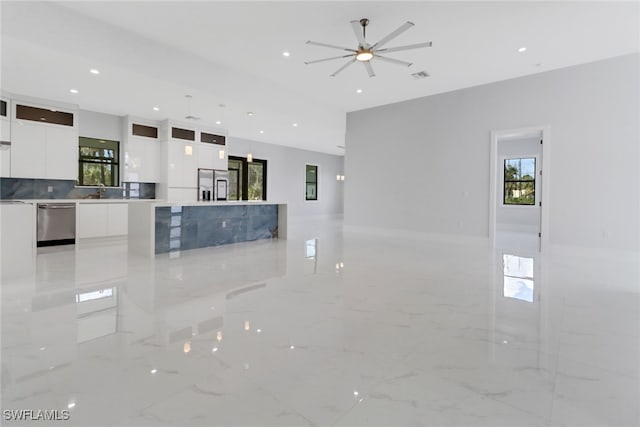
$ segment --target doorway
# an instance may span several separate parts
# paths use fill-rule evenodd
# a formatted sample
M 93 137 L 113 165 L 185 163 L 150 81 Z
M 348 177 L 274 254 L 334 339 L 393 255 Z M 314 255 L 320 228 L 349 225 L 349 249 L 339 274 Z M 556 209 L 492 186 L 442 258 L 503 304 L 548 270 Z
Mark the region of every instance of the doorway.
M 548 246 L 549 202 L 550 131 L 548 126 L 492 131 L 491 136 L 491 153 L 489 233 L 491 247 L 504 246 L 526 248 L 542 251 Z

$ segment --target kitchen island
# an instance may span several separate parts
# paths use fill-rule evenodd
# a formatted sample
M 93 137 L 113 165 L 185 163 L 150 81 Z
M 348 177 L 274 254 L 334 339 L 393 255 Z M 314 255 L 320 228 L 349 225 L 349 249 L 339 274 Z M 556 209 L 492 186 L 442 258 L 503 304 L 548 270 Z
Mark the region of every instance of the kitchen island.
M 157 254 L 250 241 L 276 238 L 287 239 L 287 204 L 245 201 L 241 202 L 166 202 L 150 201 L 145 203 L 137 203 L 129 207 L 128 216 L 129 227 L 128 244 L 129 252 L 151 257 Z

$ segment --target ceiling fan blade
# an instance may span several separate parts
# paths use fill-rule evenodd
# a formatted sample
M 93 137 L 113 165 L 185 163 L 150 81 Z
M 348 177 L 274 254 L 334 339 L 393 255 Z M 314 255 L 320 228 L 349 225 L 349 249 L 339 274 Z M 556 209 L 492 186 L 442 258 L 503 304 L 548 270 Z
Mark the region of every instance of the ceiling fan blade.
M 360 47 L 365 47 L 366 43 L 362 29 L 363 28 L 361 24 L 360 25 L 360 21 L 354 20 L 355 21 L 350 21 L 351 24 L 355 35 L 357 40 Z
M 354 54 L 343 55 L 339 56 L 321 59 L 318 60 L 308 61 L 305 62 L 306 65 L 322 62 L 327 61 L 344 58 L 355 56 L 355 52 Z
M 428 47 L 432 47 L 432 42 L 430 41 L 428 42 L 415 44 L 396 47 L 391 48 L 377 49 L 376 52 L 382 52 L 386 53 L 399 51 L 413 49 Z
M 374 49 L 380 47 L 387 43 L 409 29 L 415 25 L 413 22 L 407 21 L 397 29 L 376 43 L 370 48 Z
M 347 48 L 334 45 L 317 42 L 311 41 L 310 40 L 305 43 L 308 44 L 319 46 L 333 48 L 348 51 L 352 52 L 356 52 L 356 50 L 354 49 Z
M 375 74 L 373 70 L 372 66 L 370 62 L 365 62 L 363 63 L 365 67 L 370 78 L 375 76 Z
M 331 77 L 334 77 L 339 73 L 352 64 L 356 61 L 356 60 L 355 56 L 354 58 L 342 66 L 332 74 L 331 73 Z
M 378 55 L 374 55 L 374 58 L 387 62 L 399 65 L 407 66 L 408 67 L 412 65 L 412 63 L 403 61 Z

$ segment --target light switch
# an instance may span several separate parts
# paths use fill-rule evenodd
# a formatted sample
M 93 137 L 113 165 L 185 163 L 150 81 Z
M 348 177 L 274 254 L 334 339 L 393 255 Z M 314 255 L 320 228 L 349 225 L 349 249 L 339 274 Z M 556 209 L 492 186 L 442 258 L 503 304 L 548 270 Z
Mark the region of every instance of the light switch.
M 48 186 L 47 190 L 49 193 L 53 192 L 53 188 L 52 186 Z

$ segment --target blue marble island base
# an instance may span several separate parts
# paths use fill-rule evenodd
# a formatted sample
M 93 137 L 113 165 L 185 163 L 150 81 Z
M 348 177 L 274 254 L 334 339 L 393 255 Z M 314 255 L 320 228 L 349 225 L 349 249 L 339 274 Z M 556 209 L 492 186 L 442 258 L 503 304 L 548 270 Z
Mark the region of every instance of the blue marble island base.
M 280 238 L 286 239 L 286 220 L 287 206 L 283 204 L 276 204 L 249 202 L 244 203 L 234 202 L 176 203 L 159 203 L 136 204 L 134 208 L 129 210 L 129 248 L 132 252 L 150 255 L 243 242 L 265 239 Z

